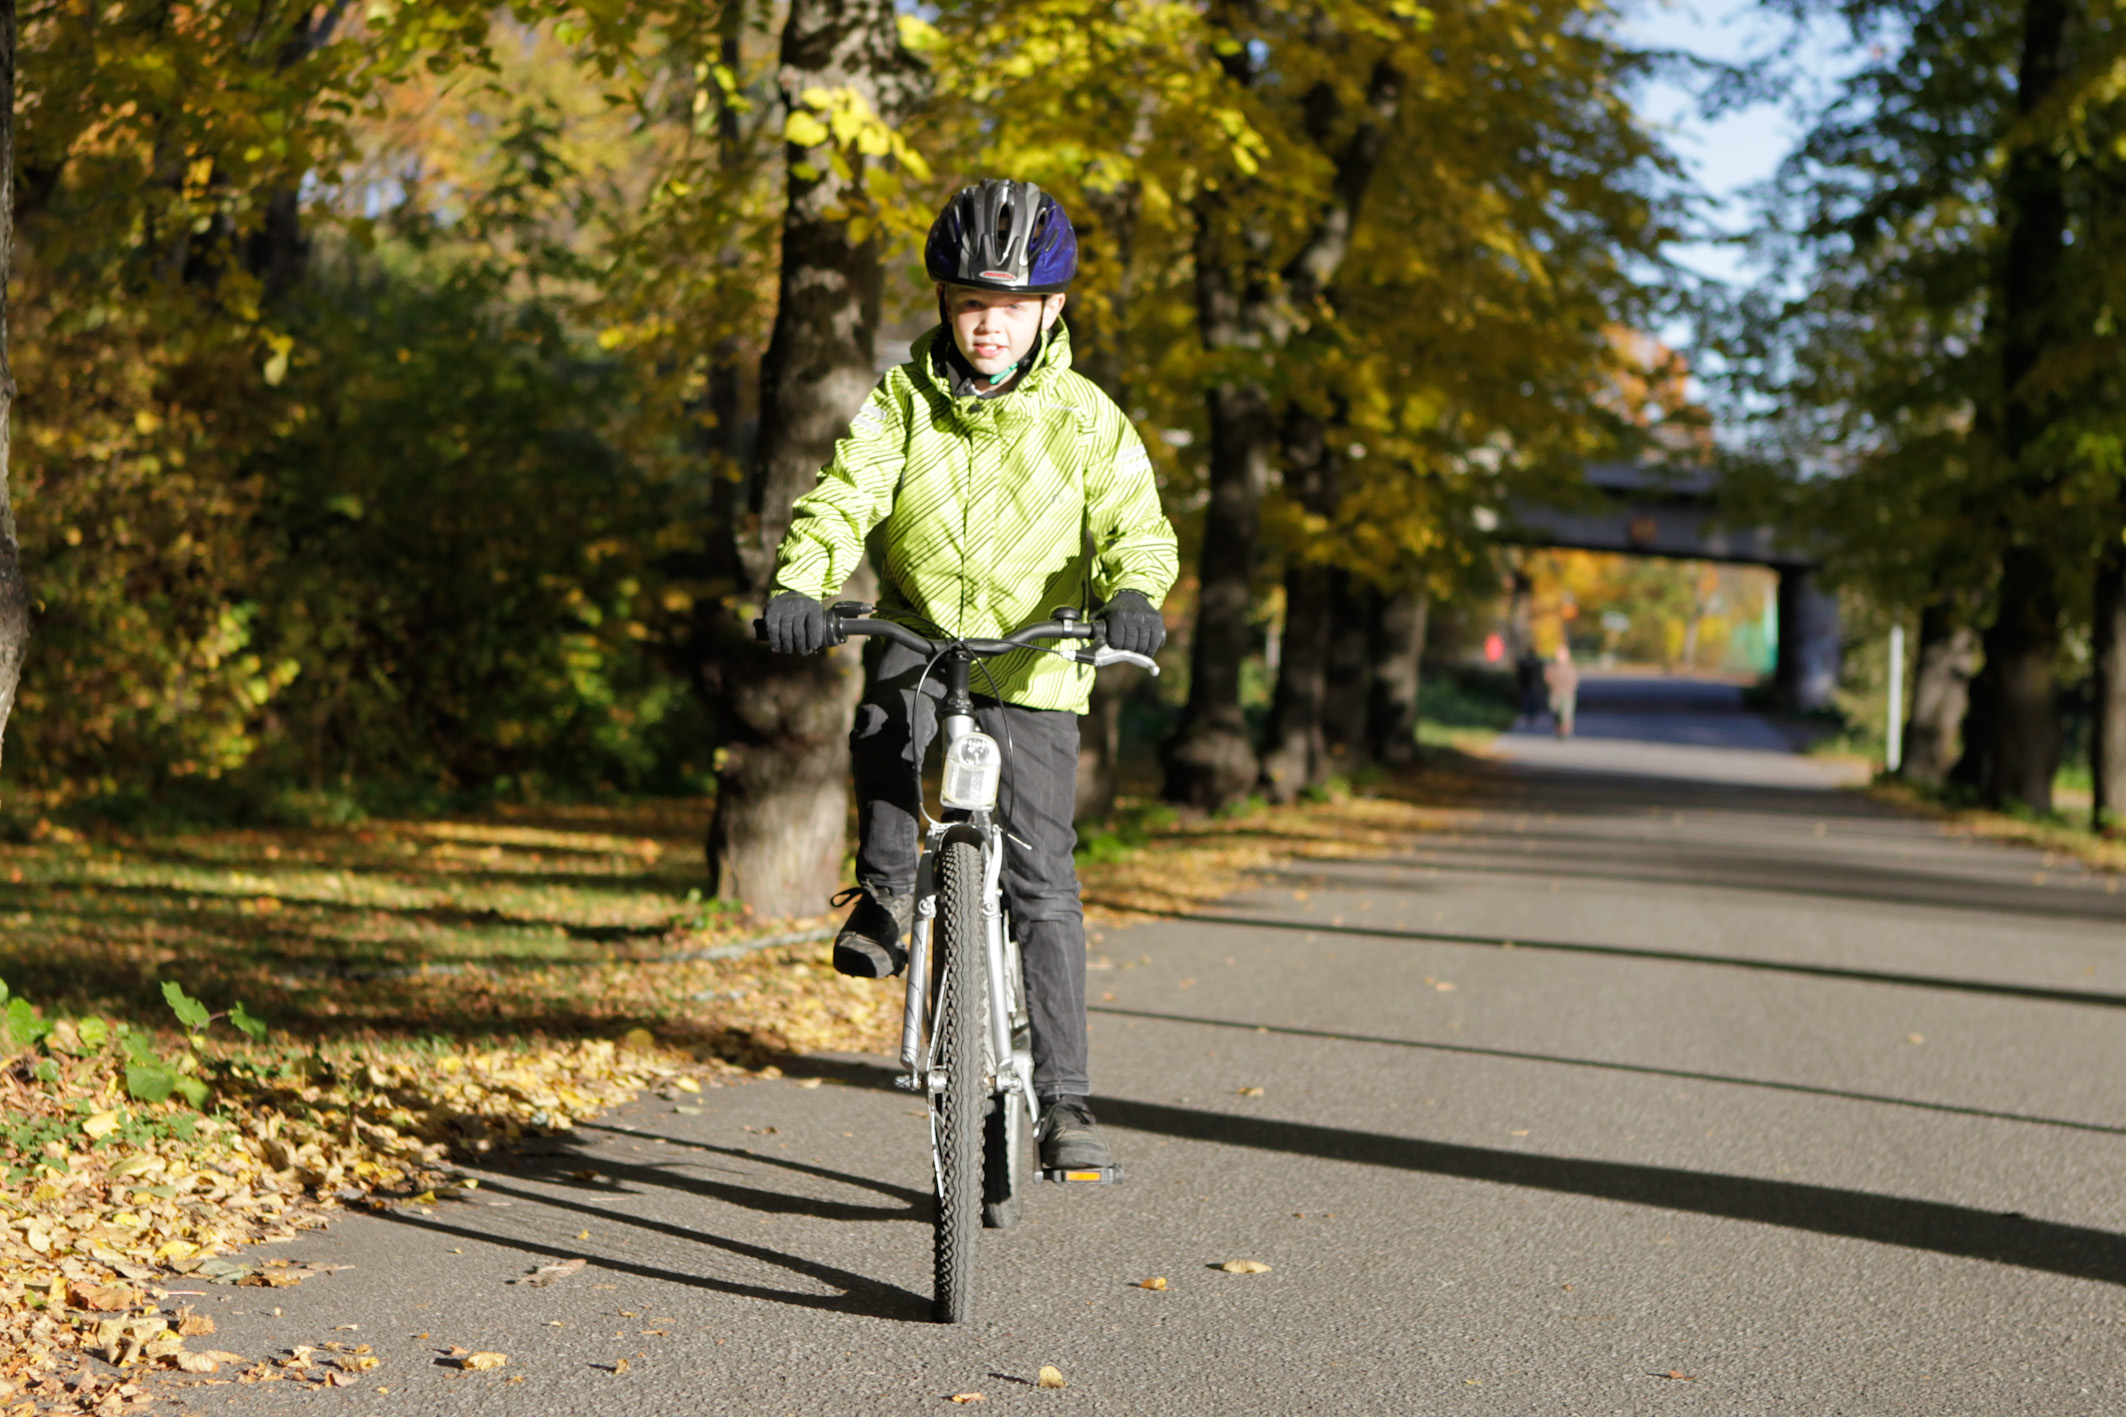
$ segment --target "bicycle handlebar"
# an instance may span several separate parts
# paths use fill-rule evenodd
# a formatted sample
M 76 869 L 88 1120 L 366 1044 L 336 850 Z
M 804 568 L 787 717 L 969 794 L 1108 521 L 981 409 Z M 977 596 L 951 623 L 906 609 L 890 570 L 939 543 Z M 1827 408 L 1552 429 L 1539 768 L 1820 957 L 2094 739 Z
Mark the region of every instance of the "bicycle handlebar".
M 1024 627 L 1000 639 L 947 638 L 933 641 L 893 621 L 867 619 L 875 607 L 857 602 L 841 602 L 825 611 L 830 644 L 842 644 L 850 635 L 888 638 L 926 656 L 957 648 L 980 658 L 995 657 L 1033 646 L 1040 639 L 1080 639 L 1094 642 L 1089 649 L 1061 652 L 1064 657 L 1099 668 L 1116 663 L 1133 663 L 1157 676 L 1159 667 L 1147 656 L 1115 649 L 1105 643 L 1105 623 L 1063 618 Z M 766 641 L 766 624 L 764 618 L 752 622 L 756 641 Z

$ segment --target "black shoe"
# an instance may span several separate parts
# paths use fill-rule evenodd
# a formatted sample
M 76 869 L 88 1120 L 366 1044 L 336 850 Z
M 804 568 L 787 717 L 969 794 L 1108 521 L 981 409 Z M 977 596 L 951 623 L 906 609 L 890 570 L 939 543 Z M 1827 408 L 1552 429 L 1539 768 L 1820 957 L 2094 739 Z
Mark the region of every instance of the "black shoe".
M 832 958 L 834 968 L 842 975 L 860 978 L 888 978 L 902 973 L 908 957 L 902 942 L 913 918 L 913 899 L 907 896 L 876 897 L 860 886 L 838 894 L 831 904 L 840 905 L 856 896 L 856 903 L 835 941 Z
M 1110 1168 L 1113 1164 L 1111 1154 L 1084 1099 L 1080 1097 L 1062 1097 L 1044 1106 L 1040 1132 L 1040 1157 L 1042 1168 L 1052 1170 L 1089 1170 Z

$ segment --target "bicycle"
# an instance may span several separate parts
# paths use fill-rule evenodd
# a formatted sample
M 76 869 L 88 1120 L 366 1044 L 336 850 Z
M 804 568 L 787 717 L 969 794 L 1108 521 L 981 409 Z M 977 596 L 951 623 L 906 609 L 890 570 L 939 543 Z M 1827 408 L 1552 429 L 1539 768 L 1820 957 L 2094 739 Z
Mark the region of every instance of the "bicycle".
M 1031 1142 L 1040 1123 L 1020 955 L 1001 896 L 1004 829 L 992 820 L 1005 764 L 999 745 L 977 727 L 969 681 L 973 663 L 1053 640 L 1088 641 L 1086 648 L 1049 651 L 1098 668 L 1126 662 L 1159 673 L 1151 658 L 1107 646 L 1103 626 L 1070 607 L 1055 608 L 1049 622 L 1028 626 L 1000 639 L 928 638 L 892 621 L 867 619 L 874 606 L 842 601 L 827 612 L 828 643 L 840 646 L 850 635 L 889 638 L 928 657 L 925 677 L 942 665 L 946 690 L 937 712 L 944 759 L 939 816 L 926 818 L 906 972 L 907 984 L 897 1086 L 928 1097 L 936 1194 L 933 1314 L 939 1323 L 967 1322 L 973 1310 L 976 1231 L 1009 1228 L 1021 1218 L 1021 1180 L 1032 1175 L 1060 1184 L 1115 1184 L 1123 1179 L 1122 1168 L 1037 1170 Z

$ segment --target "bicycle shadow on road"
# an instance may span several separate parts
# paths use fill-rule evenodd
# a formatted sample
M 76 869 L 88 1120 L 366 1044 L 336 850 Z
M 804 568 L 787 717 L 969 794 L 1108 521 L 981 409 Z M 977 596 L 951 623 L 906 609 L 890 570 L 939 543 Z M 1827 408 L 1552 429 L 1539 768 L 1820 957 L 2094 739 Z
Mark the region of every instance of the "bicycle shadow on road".
M 752 1284 L 558 1247 L 486 1227 L 450 1223 L 436 1217 L 399 1210 L 377 1212 L 377 1218 L 428 1232 L 466 1239 L 556 1260 L 583 1259 L 592 1267 L 635 1277 L 808 1309 L 901 1321 L 930 1321 L 932 1299 L 900 1287 L 833 1266 L 703 1231 L 661 1222 L 631 1212 L 575 1202 L 489 1180 L 482 1189 L 523 1203 L 574 1212 L 613 1224 L 709 1247 L 788 1271 L 841 1291 L 835 1294 L 816 1294 Z

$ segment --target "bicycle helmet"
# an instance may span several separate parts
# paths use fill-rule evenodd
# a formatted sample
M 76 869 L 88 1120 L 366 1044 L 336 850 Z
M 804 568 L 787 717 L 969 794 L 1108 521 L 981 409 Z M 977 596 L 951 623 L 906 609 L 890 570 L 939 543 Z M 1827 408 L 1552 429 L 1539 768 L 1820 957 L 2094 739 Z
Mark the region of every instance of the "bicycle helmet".
M 935 281 L 982 289 L 1046 295 L 1063 291 L 1077 273 L 1077 240 L 1063 206 L 1032 183 L 988 178 L 957 193 L 935 220 L 925 245 L 925 270 Z

